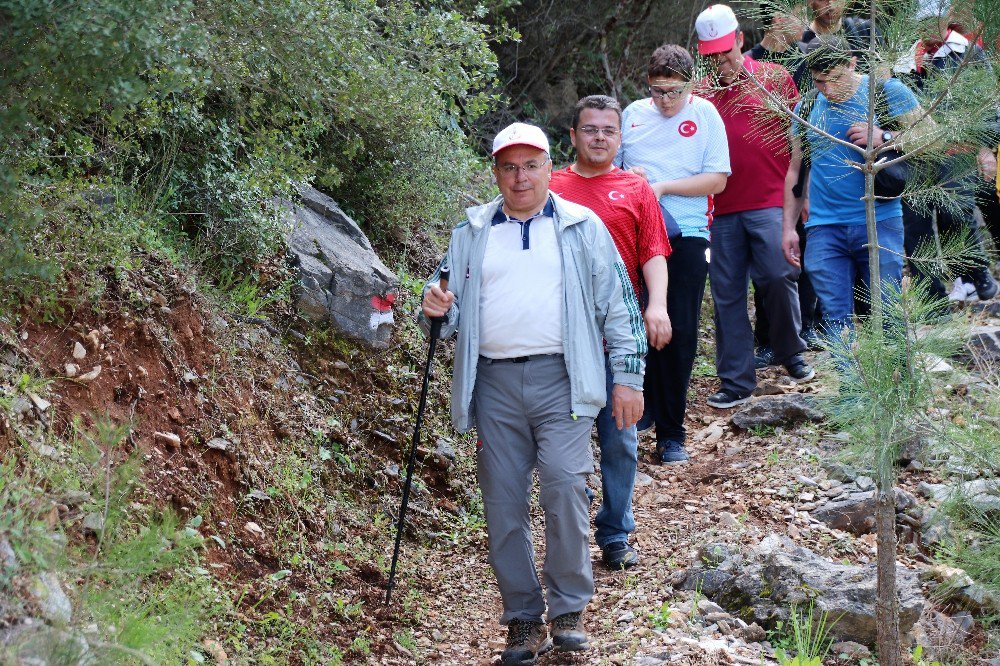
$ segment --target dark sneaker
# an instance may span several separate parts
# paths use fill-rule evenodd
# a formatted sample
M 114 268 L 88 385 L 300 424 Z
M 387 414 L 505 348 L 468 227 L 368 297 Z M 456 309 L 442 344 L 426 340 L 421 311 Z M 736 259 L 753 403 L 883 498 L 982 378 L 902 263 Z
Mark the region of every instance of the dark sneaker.
M 677 440 L 663 440 L 657 442 L 656 449 L 657 458 L 661 464 L 669 464 L 683 462 L 689 460 L 689 456 L 682 441 Z
M 552 639 L 557 652 L 561 652 L 585 650 L 589 648 L 588 638 L 584 628 L 582 612 L 572 612 L 558 616 L 551 622 L 552 632 Z
M 975 275 L 973 284 L 977 295 L 980 301 L 986 301 L 992 299 L 997 293 L 1000 288 L 988 271 L 984 270 L 980 273 Z
M 613 570 L 628 569 L 638 564 L 639 558 L 637 552 L 625 541 L 615 541 L 602 547 L 602 555 L 603 563 L 609 568 Z
M 813 351 L 823 351 L 825 348 L 821 339 L 815 328 L 811 327 L 803 328 L 801 335 L 807 346 L 808 350 Z
M 775 357 L 773 349 L 769 346 L 761 346 L 755 351 L 754 361 L 755 369 L 762 369 L 771 365 L 774 365 Z
M 506 666 L 530 666 L 534 664 L 538 655 L 542 654 L 552 649 L 553 645 L 545 625 L 541 622 L 535 622 L 519 619 L 513 619 L 508 625 L 507 647 L 501 655 L 501 665 Z
M 796 382 L 803 382 L 811 380 L 815 377 L 815 370 L 800 357 L 795 359 L 785 366 L 788 375 Z
M 729 389 L 721 389 L 706 400 L 709 406 L 721 409 L 728 409 L 745 403 L 750 400 L 750 396 L 741 396 Z

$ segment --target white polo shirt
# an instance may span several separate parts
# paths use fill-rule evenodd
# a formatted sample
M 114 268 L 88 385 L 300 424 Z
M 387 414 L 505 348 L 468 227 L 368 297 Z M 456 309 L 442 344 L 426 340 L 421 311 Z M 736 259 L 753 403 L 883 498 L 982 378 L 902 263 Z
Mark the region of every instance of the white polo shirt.
M 634 166 L 643 167 L 650 182 L 680 179 L 704 173 L 731 173 L 728 142 L 724 122 L 712 102 L 692 95 L 677 114 L 669 118 L 662 115 L 651 98 L 636 100 L 624 110 L 622 118 L 622 141 L 614 163 L 625 170 Z M 714 202 L 711 196 L 665 195 L 659 199 L 663 210 L 673 218 L 684 237 L 709 237 L 709 229 L 714 213 Z
M 561 257 L 552 214 L 552 205 L 550 200 L 541 212 L 523 223 L 508 217 L 499 209 L 490 228 L 483 264 L 480 300 L 480 330 L 479 353 L 487 358 L 500 359 L 541 354 L 563 354 L 562 326 L 563 294 Z

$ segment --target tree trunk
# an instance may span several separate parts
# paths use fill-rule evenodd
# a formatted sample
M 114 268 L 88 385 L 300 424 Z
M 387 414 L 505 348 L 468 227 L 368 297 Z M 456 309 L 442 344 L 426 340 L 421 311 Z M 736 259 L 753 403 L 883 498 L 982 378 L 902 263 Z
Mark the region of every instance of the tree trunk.
M 900 652 L 900 639 L 898 621 L 899 612 L 896 585 L 896 547 L 894 490 L 890 482 L 887 488 L 879 488 L 876 507 L 877 551 L 877 597 L 876 608 L 877 642 L 880 666 L 902 666 L 903 662 Z

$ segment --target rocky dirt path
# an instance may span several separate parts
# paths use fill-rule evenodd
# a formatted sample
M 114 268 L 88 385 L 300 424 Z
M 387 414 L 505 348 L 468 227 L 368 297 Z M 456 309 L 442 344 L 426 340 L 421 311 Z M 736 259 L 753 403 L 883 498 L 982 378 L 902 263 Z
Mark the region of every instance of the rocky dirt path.
M 724 636 L 706 615 L 690 607 L 698 593 L 673 589 L 673 575 L 689 565 L 700 544 L 723 541 L 738 546 L 752 545 L 768 534 L 789 534 L 806 543 L 823 540 L 829 553 L 864 561 L 874 557 L 873 543 L 855 542 L 795 514 L 791 489 L 803 485 L 795 477 L 818 471 L 818 431 L 813 425 L 791 432 L 769 430 L 756 434 L 729 427 L 730 412 L 705 407 L 703 400 L 714 388 L 714 378 L 696 378 L 689 413 L 692 463 L 664 467 L 654 462 L 650 434 L 640 436 L 640 460 L 635 497 L 636 531 L 631 540 L 642 556 L 641 565 L 627 572 L 612 572 L 600 565 L 600 550 L 591 545 L 597 590 L 585 621 L 594 647 L 581 655 L 548 654 L 537 661 L 542 666 L 554 664 L 760 663 L 774 653 L 758 642 L 764 635 Z M 495 622 L 500 613 L 499 595 L 485 557 L 485 535 L 480 531 L 460 545 L 448 550 L 428 549 L 419 558 L 420 578 L 431 587 L 415 637 L 416 655 L 399 650 L 398 663 L 494 664 L 504 646 L 505 630 Z M 534 518 L 538 562 L 542 560 L 541 516 L 535 505 Z M 600 480 L 595 474 L 591 483 L 599 492 Z M 769 370 L 767 376 L 778 379 L 777 370 Z

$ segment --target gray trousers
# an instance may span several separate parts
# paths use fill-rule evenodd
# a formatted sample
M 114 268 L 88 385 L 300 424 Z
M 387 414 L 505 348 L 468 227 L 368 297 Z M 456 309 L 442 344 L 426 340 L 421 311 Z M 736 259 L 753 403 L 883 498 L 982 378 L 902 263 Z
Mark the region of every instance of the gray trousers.
M 479 360 L 473 397 L 477 422 L 477 475 L 483 498 L 489 543 L 489 561 L 497 578 L 504 608 L 501 625 L 515 619 L 541 622 L 546 606 L 536 569 L 529 519 L 529 504 L 533 469 L 537 467 L 540 485 L 540 500 L 545 518 L 545 557 L 542 574 L 548 593 L 548 618 L 583 610 L 593 595 L 594 586 L 589 549 L 589 501 L 585 491 L 586 478 L 594 469 L 590 443 L 593 418 L 572 417 L 569 380 L 563 355 L 534 356 L 523 362 Z
M 712 296 L 715 305 L 716 365 L 722 388 L 734 391 L 740 395 L 749 395 L 756 387 L 754 363 L 754 337 L 748 313 L 748 296 L 749 278 L 753 279 L 761 293 L 763 306 L 768 313 L 770 341 L 777 362 L 784 364 L 807 348 L 800 335 L 801 319 L 796 281 L 800 272 L 787 262 L 782 251 L 782 212 L 779 207 L 715 216 L 711 228 L 711 256 L 709 271 Z

